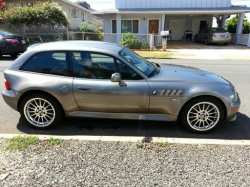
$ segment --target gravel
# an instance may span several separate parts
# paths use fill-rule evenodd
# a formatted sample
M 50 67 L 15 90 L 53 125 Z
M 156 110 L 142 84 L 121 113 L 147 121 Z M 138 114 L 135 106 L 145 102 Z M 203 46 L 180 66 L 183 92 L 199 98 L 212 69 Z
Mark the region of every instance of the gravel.
M 0 175 L 5 176 L 0 182 L 0 186 L 72 186 L 172 186 L 250 186 L 250 146 L 232 146 L 198 145 L 185 145 L 171 144 L 164 148 L 159 144 L 147 143 L 143 143 L 141 147 L 137 148 L 134 143 L 77 141 L 64 141 L 60 145 L 48 146 L 45 141 L 40 141 L 38 145 L 30 146 L 26 151 L 3 151 L 8 141 L 0 138 Z

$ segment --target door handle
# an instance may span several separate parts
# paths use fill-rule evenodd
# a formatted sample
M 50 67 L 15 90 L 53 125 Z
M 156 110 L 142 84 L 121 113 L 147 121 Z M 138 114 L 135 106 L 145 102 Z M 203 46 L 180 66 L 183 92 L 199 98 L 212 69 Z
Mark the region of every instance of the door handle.
M 82 86 L 78 86 L 77 89 L 84 91 L 90 90 L 90 87 Z

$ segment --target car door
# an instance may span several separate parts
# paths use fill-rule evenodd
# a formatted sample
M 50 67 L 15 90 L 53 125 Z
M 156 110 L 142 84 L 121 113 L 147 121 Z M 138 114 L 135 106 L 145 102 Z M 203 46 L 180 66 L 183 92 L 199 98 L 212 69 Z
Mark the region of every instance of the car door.
M 87 112 L 119 113 L 145 113 L 148 111 L 149 103 L 149 86 L 146 80 L 144 79 L 133 70 L 124 63 L 113 57 L 107 54 L 104 54 L 92 52 L 72 52 L 72 59 L 74 66 L 74 73 L 73 90 L 76 101 L 81 110 Z M 126 84 L 126 86 L 121 86 L 117 83 L 111 82 L 111 74 L 119 72 Z

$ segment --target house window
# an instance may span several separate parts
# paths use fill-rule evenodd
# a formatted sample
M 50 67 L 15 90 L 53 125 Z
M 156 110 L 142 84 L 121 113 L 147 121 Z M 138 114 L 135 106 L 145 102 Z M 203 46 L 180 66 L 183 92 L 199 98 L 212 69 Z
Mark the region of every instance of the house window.
M 81 12 L 81 16 L 82 22 L 86 22 L 86 16 L 85 12 Z
M 78 10 L 74 9 L 72 9 L 72 17 L 75 18 L 79 18 L 79 14 Z
M 122 20 L 121 23 L 121 32 L 124 33 L 139 33 L 139 20 Z M 116 29 L 116 20 L 112 20 L 112 33 L 116 33 L 117 32 Z

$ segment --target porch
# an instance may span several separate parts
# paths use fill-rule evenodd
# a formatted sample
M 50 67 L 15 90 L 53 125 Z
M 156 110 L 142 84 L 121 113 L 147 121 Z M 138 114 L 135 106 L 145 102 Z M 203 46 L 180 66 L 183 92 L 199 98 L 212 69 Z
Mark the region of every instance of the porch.
M 232 42 L 235 44 L 247 45 L 249 43 L 248 39 L 248 35 L 243 35 L 243 24 L 244 16 L 246 12 L 250 12 L 250 8 L 244 7 L 235 7 L 234 6 L 227 8 L 216 8 L 190 9 L 159 9 L 161 8 L 139 9 L 134 10 L 126 9 L 127 10 L 119 9 L 111 13 L 104 13 L 104 33 L 111 33 L 104 36 L 104 41 L 110 42 L 119 43 L 121 39 L 123 33 L 132 33 L 137 36 L 139 40 L 145 39 L 150 43 L 148 35 L 153 34 L 154 36 L 154 46 L 160 46 L 162 43 L 162 39 L 160 35 L 161 31 L 171 31 L 171 36 L 174 41 L 179 41 L 185 39 L 186 31 L 191 31 L 192 35 L 191 40 L 193 40 L 194 36 L 200 31 L 204 28 L 212 27 L 213 23 L 213 19 L 216 19 L 217 27 L 225 28 L 226 22 L 230 15 L 237 14 L 239 15 L 238 24 L 237 30 Z M 115 38 L 112 34 L 117 36 Z

